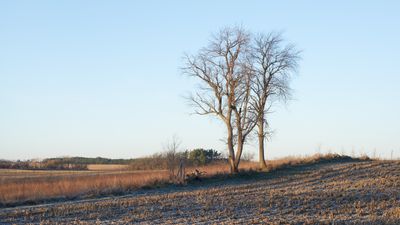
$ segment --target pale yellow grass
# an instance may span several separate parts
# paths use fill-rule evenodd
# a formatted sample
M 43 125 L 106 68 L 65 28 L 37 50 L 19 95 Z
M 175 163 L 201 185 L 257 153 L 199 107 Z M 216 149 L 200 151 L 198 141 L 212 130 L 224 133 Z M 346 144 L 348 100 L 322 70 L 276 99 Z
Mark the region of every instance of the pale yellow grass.
M 104 171 L 121 170 L 125 170 L 129 168 L 129 165 L 117 164 L 90 164 L 87 166 L 88 170 L 97 171 Z
M 66 198 L 64 199 L 86 196 L 93 196 L 111 193 L 123 192 L 147 186 L 152 186 L 156 184 L 160 184 L 166 182 L 168 177 L 166 171 L 146 171 L 134 172 L 103 174 L 99 173 L 95 174 L 85 174 L 87 175 L 78 174 L 70 176 L 60 175 L 62 176 L 43 176 L 31 178 L 8 180 L 2 181 L 0 184 L 0 204 L 6 205 L 11 204 L 27 202 L 37 202 L 43 200 L 58 198 Z

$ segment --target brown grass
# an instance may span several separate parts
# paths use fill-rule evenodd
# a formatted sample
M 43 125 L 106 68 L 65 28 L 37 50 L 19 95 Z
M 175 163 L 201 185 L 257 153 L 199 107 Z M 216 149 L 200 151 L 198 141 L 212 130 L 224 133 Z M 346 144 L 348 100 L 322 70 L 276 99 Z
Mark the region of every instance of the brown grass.
M 319 154 L 319 153 L 309 156 L 290 156 L 273 160 L 266 160 L 267 167 L 263 171 L 269 172 L 290 167 L 300 166 L 305 165 L 309 165 L 321 162 L 338 161 L 358 161 L 356 160 L 364 161 L 371 160 L 367 157 L 359 158 L 352 158 L 347 156 L 343 156 L 338 154 Z M 193 168 L 189 168 L 188 171 L 191 171 L 195 169 L 205 172 L 205 176 L 212 176 L 220 174 L 228 174 L 230 170 L 227 162 L 222 164 L 217 164 L 197 167 Z M 259 171 L 258 162 L 250 161 L 244 161 L 240 163 L 240 172 L 246 172 Z
M 88 170 L 97 171 L 108 171 L 121 170 L 125 170 L 129 168 L 129 165 L 119 164 L 91 164 L 87 165 Z
M 0 176 L 0 206 L 30 203 L 31 204 L 53 199 L 63 199 L 84 198 L 90 196 L 99 196 L 109 194 L 117 194 L 126 193 L 135 189 L 146 187 L 155 187 L 172 182 L 169 179 L 168 172 L 160 170 L 156 171 L 62 171 L 45 171 L 13 170 L 3 170 Z M 270 171 L 289 166 L 303 165 L 318 162 L 322 160 L 330 160 L 340 158 L 338 155 L 328 154 L 330 155 L 316 155 L 308 157 L 287 157 L 282 159 L 267 161 L 268 166 L 267 170 Z M 192 168 L 187 168 L 185 173 L 189 173 L 195 169 L 205 172 L 205 177 L 212 177 L 216 175 L 225 175 L 229 173 L 229 166 L 225 163 Z M 242 162 L 240 165 L 240 171 L 256 171 L 258 164 L 254 162 Z
M 140 171 L 140 172 L 101 174 L 89 174 L 87 175 L 79 173 L 75 175 L 69 176 L 64 175 L 58 176 L 51 175 L 49 176 L 41 176 L 33 178 L 19 179 L 12 180 L 8 179 L 7 181 L 0 184 L 0 203 L 3 205 L 11 205 L 21 203 L 30 203 L 39 202 L 46 200 L 59 198 L 64 199 L 68 199 L 80 197 L 95 196 L 113 193 L 126 192 L 138 188 L 160 184 L 167 182 L 167 171 Z

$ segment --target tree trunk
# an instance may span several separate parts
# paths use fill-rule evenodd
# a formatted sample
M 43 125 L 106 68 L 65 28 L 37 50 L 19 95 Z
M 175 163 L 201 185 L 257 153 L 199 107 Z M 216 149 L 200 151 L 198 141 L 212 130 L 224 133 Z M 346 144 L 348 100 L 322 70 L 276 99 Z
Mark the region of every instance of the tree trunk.
M 235 164 L 235 158 L 233 140 L 233 129 L 230 121 L 230 117 L 228 117 L 227 124 L 227 131 L 228 135 L 227 140 L 228 151 L 229 153 L 228 162 L 230 166 L 230 173 L 232 174 L 237 173 L 238 170 Z
M 234 165 L 231 169 L 231 174 L 235 174 L 239 173 L 238 166 L 237 167 L 234 163 Z
M 265 151 L 264 144 L 265 139 L 264 130 L 264 126 L 263 119 L 259 121 L 257 125 L 259 129 L 258 131 L 259 149 L 259 165 L 260 169 L 265 169 L 267 166 L 265 162 L 264 149 Z
M 235 110 L 236 118 L 237 139 L 237 145 L 236 154 L 234 162 L 236 171 L 234 172 L 237 173 L 238 171 L 240 170 L 238 170 L 241 157 L 244 143 L 243 133 L 242 126 L 240 118 L 241 118 L 240 115 L 237 110 Z
M 264 135 L 260 135 L 258 136 L 259 142 L 259 165 L 260 169 L 264 169 L 268 167 L 267 166 L 265 162 L 264 149 Z
M 237 153 L 236 157 L 235 162 L 236 173 L 239 172 L 239 165 L 241 157 L 242 152 L 243 150 L 243 146 L 244 144 L 243 139 L 239 139 L 237 145 Z
M 230 173 L 233 174 L 238 173 L 238 168 L 236 164 L 234 159 L 232 159 L 232 156 L 229 156 L 229 159 L 228 159 L 230 167 Z

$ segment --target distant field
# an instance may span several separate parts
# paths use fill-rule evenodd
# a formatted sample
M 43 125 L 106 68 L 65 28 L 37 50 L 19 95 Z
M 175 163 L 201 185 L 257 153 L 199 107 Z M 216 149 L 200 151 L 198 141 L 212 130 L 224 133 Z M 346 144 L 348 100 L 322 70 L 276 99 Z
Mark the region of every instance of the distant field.
M 145 187 L 155 187 L 164 185 L 170 182 L 168 171 L 164 170 L 126 170 L 126 165 L 104 165 L 92 164 L 90 170 L 78 170 L 74 171 L 66 170 L 28 170 L 6 169 L 0 169 L 0 206 L 8 206 L 24 204 L 33 204 L 51 200 L 63 200 L 81 198 L 86 198 L 111 194 L 119 194 Z M 211 176 L 218 173 L 227 173 L 229 168 L 225 163 L 197 168 L 206 173 L 206 176 Z M 243 162 L 241 168 L 248 169 L 255 168 L 257 164 Z M 187 172 L 191 172 L 194 168 L 187 168 Z
M 114 167 L 108 167 L 102 168 L 98 165 L 94 166 L 102 169 L 84 170 L 34 170 L 12 169 L 0 169 L 0 185 L 6 182 L 13 182 L 19 180 L 30 181 L 39 179 L 44 178 L 42 179 L 48 178 L 52 179 L 63 178 L 67 178 L 83 176 L 103 175 L 122 174 L 137 173 L 141 173 L 145 171 L 131 171 L 123 169 L 110 169 Z
M 88 170 L 101 171 L 118 170 L 125 170 L 129 168 L 129 165 L 117 164 L 90 164 L 86 167 L 88 167 Z
M 40 202 L 44 200 L 59 199 L 68 199 L 87 196 L 100 195 L 112 192 L 118 192 L 131 190 L 162 181 L 167 177 L 167 171 L 158 170 L 150 171 L 109 170 L 96 171 L 82 170 L 77 171 L 57 170 L 0 170 L 0 205 L 31 203 Z
M 124 196 L 82 201 L 76 201 L 39 206 L 27 207 L 21 207 L 10 209 L 0 209 L 0 223 L 18 223 L 69 224 L 73 223 L 94 224 L 127 224 L 132 223 L 155 224 L 249 224 L 253 223 L 276 224 L 400 224 L 400 161 L 332 161 L 297 167 L 291 167 L 268 173 L 262 173 L 248 177 L 238 177 L 182 187 L 174 187 L 168 186 L 164 188 L 139 192 Z
M 91 173 L 90 171 L 80 170 L 33 170 L 13 169 L 0 169 L 0 179 L 4 179 L 8 178 L 12 179 L 23 178 L 35 177 L 48 176 L 57 176 L 72 175 L 87 174 Z

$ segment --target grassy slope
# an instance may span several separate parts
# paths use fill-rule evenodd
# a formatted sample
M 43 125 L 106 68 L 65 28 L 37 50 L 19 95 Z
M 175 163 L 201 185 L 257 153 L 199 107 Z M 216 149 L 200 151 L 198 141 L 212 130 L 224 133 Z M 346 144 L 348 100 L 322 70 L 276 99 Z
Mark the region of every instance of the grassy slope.
M 248 223 L 253 222 L 280 223 L 297 223 L 301 222 L 310 223 L 322 222 L 351 223 L 377 223 L 400 224 L 400 161 L 354 161 L 332 160 L 334 161 L 276 170 L 274 172 L 231 178 L 222 181 L 221 177 L 201 184 L 196 184 L 178 188 L 170 187 L 146 192 L 133 196 L 128 196 L 78 202 L 59 203 L 51 205 L 0 210 L 0 222 L 50 222 L 70 223 L 76 220 L 92 223 L 98 220 L 106 224 L 113 220 L 122 223 L 144 222 L 157 223 L 204 223 L 208 222 L 229 223 Z

